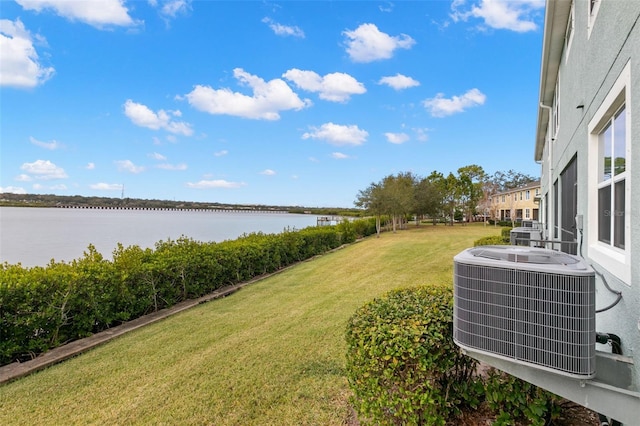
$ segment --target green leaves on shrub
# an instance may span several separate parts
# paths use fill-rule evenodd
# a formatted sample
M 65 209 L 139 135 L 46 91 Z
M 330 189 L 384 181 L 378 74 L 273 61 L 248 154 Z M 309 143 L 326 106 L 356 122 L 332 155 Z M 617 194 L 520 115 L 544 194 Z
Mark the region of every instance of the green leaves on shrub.
M 457 413 L 462 405 L 477 401 L 477 396 L 473 389 L 473 372 L 477 361 L 463 355 L 452 340 L 452 290 L 447 287 L 422 287 L 394 291 L 365 305 L 357 311 L 349 321 L 346 334 L 347 350 L 347 377 L 353 393 L 352 402 L 362 421 L 380 425 L 410 425 L 415 424 L 444 425 L 446 419 Z
M 493 245 L 508 245 L 509 243 L 509 239 L 505 240 L 503 237 L 499 236 L 487 236 L 489 237 L 484 237 L 479 239 L 474 242 L 474 246 Z
M 497 413 L 497 417 L 493 425 L 498 426 L 506 426 L 519 424 L 523 421 L 532 426 L 542 426 L 550 423 L 549 421 L 558 417 L 560 409 L 559 407 L 560 397 L 515 377 L 491 368 L 484 379 L 486 404 L 493 412 Z
M 347 351 L 347 378 L 353 394 L 351 401 L 362 424 L 387 425 L 436 425 L 455 424 L 455 417 L 463 411 L 481 407 L 493 416 L 493 425 L 504 426 L 523 424 L 542 426 L 559 415 L 559 397 L 520 379 L 492 369 L 483 375 L 476 375 L 477 361 L 462 354 L 452 339 L 452 291 L 449 287 L 419 288 L 393 291 L 364 305 L 349 320 L 346 333 Z
M 69 263 L 53 261 L 45 267 L 24 268 L 19 265 L 0 264 L 0 365 L 27 360 L 55 347 L 185 300 L 199 297 L 223 287 L 245 281 L 260 275 L 273 272 L 299 261 L 324 253 L 356 238 L 376 233 L 369 220 L 359 220 L 334 226 L 311 227 L 296 231 L 286 230 L 279 234 L 249 234 L 232 241 L 216 242 L 198 242 L 185 237 L 156 243 L 155 250 L 118 245 L 114 251 L 112 261 L 107 260 L 90 245 L 82 257 Z
M 506 227 L 501 229 L 501 236 L 492 236 L 484 237 L 474 242 L 474 246 L 493 245 L 510 245 L 510 233 L 512 228 Z

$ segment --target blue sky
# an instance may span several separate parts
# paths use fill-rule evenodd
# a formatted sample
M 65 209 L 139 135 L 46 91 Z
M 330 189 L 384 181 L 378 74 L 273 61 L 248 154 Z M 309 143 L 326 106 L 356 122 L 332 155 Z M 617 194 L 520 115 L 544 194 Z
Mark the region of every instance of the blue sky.
M 313 207 L 352 207 L 358 192 L 388 175 L 408 171 L 423 177 L 435 170 L 447 174 L 467 165 L 477 164 L 490 174 L 511 169 L 537 177 L 540 168 L 533 160 L 544 10 L 544 0 L 367 1 L 271 1 L 103 0 L 0 0 L 0 192 L 120 197 L 124 186 L 124 197 L 247 204 L 290 205 Z

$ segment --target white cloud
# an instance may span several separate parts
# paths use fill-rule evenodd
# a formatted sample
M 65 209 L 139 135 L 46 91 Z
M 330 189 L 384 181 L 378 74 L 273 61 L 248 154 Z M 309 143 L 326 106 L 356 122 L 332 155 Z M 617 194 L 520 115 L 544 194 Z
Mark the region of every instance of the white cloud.
M 277 120 L 281 117 L 278 112 L 288 110 L 300 110 L 311 105 L 309 100 L 301 100 L 282 79 L 276 79 L 266 82 L 261 78 L 250 74 L 237 67 L 234 71 L 234 77 L 241 83 L 252 89 L 254 93 L 250 96 L 237 92 L 232 92 L 229 88 L 214 89 L 209 86 L 196 85 L 193 91 L 185 95 L 190 105 L 197 109 L 214 115 L 223 114 L 253 119 Z
M 0 187 L 0 193 L 5 193 L 22 194 L 26 194 L 26 190 L 25 189 L 21 187 L 8 186 L 6 187 Z
M 178 171 L 187 170 L 188 166 L 184 163 L 174 164 L 165 163 L 161 163 L 156 166 L 158 168 L 166 170 Z
M 94 170 L 96 166 L 95 167 L 95 163 L 91 162 L 89 162 L 85 167 L 85 169 L 90 170 Z
M 47 142 L 40 141 L 34 138 L 35 137 L 30 137 L 30 142 L 35 145 L 43 148 L 49 150 L 55 150 L 61 148 L 62 146 L 60 143 L 54 140 Z
M 275 34 L 281 36 L 291 36 L 301 38 L 306 38 L 303 30 L 296 26 L 288 26 L 280 24 L 267 17 L 262 19 L 262 23 L 266 23 Z
M 32 177 L 26 174 L 20 174 L 13 179 L 20 182 L 29 182 L 33 180 Z
M 348 30 L 342 33 L 347 37 L 347 52 L 352 60 L 356 62 L 369 62 L 391 58 L 396 49 L 409 49 L 415 44 L 415 40 L 408 35 L 392 36 L 382 32 L 373 24 L 362 24 L 357 29 L 352 31 Z
M 23 23 L 18 18 L 15 22 L 7 19 L 0 19 L 0 86 L 7 86 L 19 88 L 32 88 L 45 82 L 52 77 L 55 71 L 53 67 L 47 67 L 42 65 L 35 48 L 33 39 L 29 31 L 25 28 Z M 36 39 L 43 44 L 47 42 L 42 37 L 36 36 Z
M 394 133 L 388 132 L 384 134 L 386 135 L 387 141 L 393 144 L 402 144 L 410 139 L 409 135 L 405 133 Z
M 322 76 L 312 71 L 299 70 L 294 68 L 285 72 L 282 77 L 292 82 L 299 88 L 312 92 L 318 92 L 321 99 L 337 102 L 345 102 L 349 100 L 352 95 L 365 93 L 366 89 L 364 85 L 348 74 L 338 72 L 329 74 Z
M 90 188 L 95 190 L 114 191 L 121 191 L 123 186 L 122 184 L 97 183 L 89 185 Z
M 160 161 L 165 161 L 167 158 L 163 155 L 156 152 L 150 154 L 148 154 L 148 157 Z
M 188 13 L 191 9 L 191 1 L 185 0 L 167 0 L 164 1 L 160 10 L 161 15 L 168 18 L 174 18 L 181 14 L 183 15 Z
M 415 132 L 417 141 L 426 142 L 428 139 L 428 131 L 431 129 L 425 128 L 416 128 L 412 129 Z
M 127 9 L 124 4 L 124 0 L 87 0 L 81 1 L 59 0 L 15 0 L 26 10 L 32 10 L 36 12 L 40 12 L 44 10 L 53 10 L 56 14 L 65 18 L 71 21 L 81 21 L 97 28 L 102 28 L 108 26 L 131 26 L 137 24 L 129 15 Z
M 222 150 L 214 153 L 214 156 L 219 157 L 224 156 L 228 154 L 228 151 L 226 150 Z
M 270 169 L 265 169 L 264 171 L 260 172 L 260 174 L 268 176 L 272 176 L 277 174 L 276 173 L 274 170 Z
M 342 159 L 348 159 L 349 157 L 349 156 L 343 153 L 337 152 L 333 152 L 331 155 L 332 158 L 341 160 Z
M 141 127 L 145 127 L 154 130 L 162 129 L 175 134 L 181 134 L 185 136 L 190 136 L 194 133 L 191 125 L 185 122 L 172 121 L 170 114 L 174 116 L 181 116 L 181 111 L 170 111 L 160 110 L 156 113 L 146 106 L 135 102 L 130 99 L 124 103 L 124 113 L 133 123 Z
M 451 6 L 452 12 L 450 16 L 455 22 L 462 21 L 466 22 L 471 18 L 481 19 L 487 27 L 498 29 L 504 29 L 519 32 L 525 32 L 538 30 L 538 26 L 535 20 L 539 12 L 543 10 L 545 5 L 545 0 L 522 0 L 518 1 L 506 0 L 482 0 L 478 3 L 474 3 L 470 8 L 466 8 L 467 4 L 464 0 L 455 0 Z
M 461 96 L 454 96 L 447 100 L 442 93 L 437 94 L 436 97 L 423 101 L 423 105 L 427 108 L 432 116 L 437 117 L 443 117 L 462 112 L 468 108 L 483 105 L 487 97 L 482 92 L 475 88 L 468 91 Z
M 396 90 L 400 90 L 413 87 L 419 86 L 420 84 L 418 81 L 412 78 L 398 73 L 394 76 L 387 76 L 383 77 L 379 80 L 378 84 L 385 84 Z
M 331 144 L 339 146 L 348 145 L 352 145 L 356 146 L 361 145 L 365 142 L 368 136 L 368 132 L 364 130 L 359 129 L 357 125 L 340 125 L 331 122 L 323 124 L 320 128 L 310 127 L 311 131 L 303 134 L 302 139 L 310 139 L 308 138 L 324 140 Z
M 68 177 L 63 168 L 57 166 L 49 160 L 37 160 L 32 163 L 25 163 L 20 167 L 26 174 L 30 181 L 31 178 L 41 180 L 63 179 Z M 26 175 L 20 175 L 23 177 Z
M 129 160 L 118 160 L 120 161 L 115 161 L 118 171 L 131 173 L 136 174 L 143 172 L 146 169 L 142 166 L 137 166 L 132 162 Z
M 228 189 L 237 188 L 244 186 L 246 186 L 246 184 L 242 182 L 232 182 L 224 180 L 203 180 L 194 183 L 190 182 L 186 182 L 186 186 L 190 188 L 201 189 L 224 188 Z

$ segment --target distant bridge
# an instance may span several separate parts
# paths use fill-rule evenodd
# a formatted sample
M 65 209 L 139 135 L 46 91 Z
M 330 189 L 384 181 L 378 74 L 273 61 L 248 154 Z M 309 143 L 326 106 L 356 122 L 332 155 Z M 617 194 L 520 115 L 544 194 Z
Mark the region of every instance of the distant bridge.
M 231 208 L 192 208 L 170 207 L 155 207 L 133 206 L 106 206 L 84 205 L 63 205 L 61 204 L 56 206 L 57 208 L 78 209 L 110 210 L 128 210 L 151 211 L 165 211 L 188 212 L 201 212 L 224 213 L 267 213 L 286 214 L 290 212 L 284 210 L 265 210 L 253 209 Z

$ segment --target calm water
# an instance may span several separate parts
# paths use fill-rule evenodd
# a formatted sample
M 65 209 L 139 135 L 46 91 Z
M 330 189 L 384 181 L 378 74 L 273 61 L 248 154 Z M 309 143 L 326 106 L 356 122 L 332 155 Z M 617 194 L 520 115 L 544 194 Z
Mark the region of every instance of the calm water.
M 196 211 L 191 212 L 165 211 L 110 210 L 0 207 L 0 262 L 20 263 L 24 266 L 45 266 L 52 259 L 59 261 L 70 261 L 81 257 L 90 243 L 109 260 L 119 241 L 125 246 L 137 245 L 143 248 L 153 247 L 156 242 L 185 236 L 198 241 L 213 241 L 218 242 L 235 239 L 244 234 L 254 232 L 279 233 L 286 229 L 302 229 L 317 224 L 317 216 L 309 215 L 278 213 L 235 213 Z

